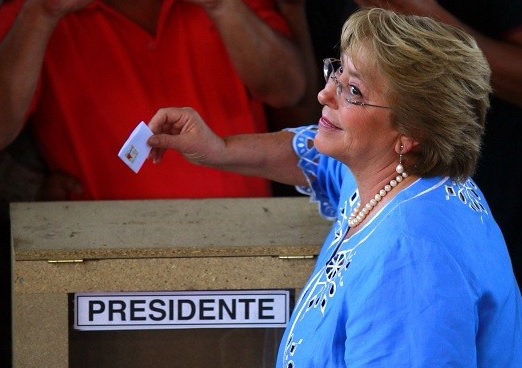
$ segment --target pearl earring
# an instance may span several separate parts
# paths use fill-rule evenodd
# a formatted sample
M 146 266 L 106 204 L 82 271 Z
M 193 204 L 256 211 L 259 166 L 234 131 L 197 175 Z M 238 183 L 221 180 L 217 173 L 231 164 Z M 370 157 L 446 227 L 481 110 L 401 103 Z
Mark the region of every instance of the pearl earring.
M 401 153 L 399 155 L 399 163 L 396 167 L 396 172 L 399 174 L 395 179 L 396 182 L 401 182 L 404 177 L 405 179 L 408 175 L 405 171 L 403 165 L 402 166 L 403 156 L 402 152 L 403 150 L 403 145 L 401 145 L 400 150 Z

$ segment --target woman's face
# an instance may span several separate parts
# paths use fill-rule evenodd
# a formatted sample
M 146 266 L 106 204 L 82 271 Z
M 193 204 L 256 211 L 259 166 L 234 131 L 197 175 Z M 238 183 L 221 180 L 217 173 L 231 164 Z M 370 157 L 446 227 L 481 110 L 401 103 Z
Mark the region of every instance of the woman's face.
M 348 165 L 353 170 L 360 168 L 369 169 L 371 165 L 388 164 L 390 160 L 396 159 L 395 147 L 399 134 L 392 126 L 391 119 L 391 109 L 382 106 L 391 106 L 385 95 L 387 84 L 383 76 L 371 67 L 364 68 L 370 76 L 364 75 L 356 69 L 350 56 L 344 53 L 341 60 L 342 68 L 336 75 L 343 92 L 338 96 L 336 84 L 331 78 L 318 95 L 318 100 L 323 105 L 322 116 L 319 122 L 319 130 L 314 143 L 317 149 L 322 153 L 337 159 Z M 367 60 L 371 60 L 365 51 L 361 49 L 357 59 L 358 63 L 363 63 Z M 381 107 L 358 105 L 347 102 L 346 97 L 353 101 L 381 106 Z

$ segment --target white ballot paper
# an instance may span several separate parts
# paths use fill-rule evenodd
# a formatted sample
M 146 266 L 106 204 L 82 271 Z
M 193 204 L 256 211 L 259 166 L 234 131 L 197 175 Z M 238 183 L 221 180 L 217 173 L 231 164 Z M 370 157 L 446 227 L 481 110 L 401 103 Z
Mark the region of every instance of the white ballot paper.
M 150 153 L 151 147 L 147 144 L 147 140 L 154 134 L 143 121 L 138 124 L 118 153 L 118 157 L 132 170 L 137 174 Z

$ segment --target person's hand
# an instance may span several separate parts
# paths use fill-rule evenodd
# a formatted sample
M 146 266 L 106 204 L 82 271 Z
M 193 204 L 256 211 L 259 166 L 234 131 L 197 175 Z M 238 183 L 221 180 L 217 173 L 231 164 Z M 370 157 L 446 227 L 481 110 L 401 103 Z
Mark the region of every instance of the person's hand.
M 83 8 L 94 0 L 30 0 L 26 2 L 26 6 L 31 7 L 40 11 L 44 14 L 50 17 L 56 18 L 60 18 L 67 14 Z
M 438 9 L 440 4 L 435 0 L 354 0 L 355 3 L 361 7 L 377 7 L 386 9 L 394 11 L 399 13 L 406 14 L 413 14 L 422 16 L 426 16 L 432 14 L 434 9 Z
M 48 175 L 43 179 L 43 182 L 36 196 L 36 200 L 43 201 L 57 201 L 70 200 L 73 195 L 77 195 L 82 193 L 83 189 L 80 181 L 72 176 L 62 173 L 56 172 Z
M 184 155 L 188 160 L 196 164 L 208 166 L 218 164 L 222 153 L 225 147 L 225 141 L 213 133 L 196 111 L 191 108 L 162 108 L 156 113 L 151 120 L 148 125 L 154 134 L 147 142 L 152 148 L 149 158 L 155 163 L 159 163 L 167 149 L 173 149 L 178 151 Z

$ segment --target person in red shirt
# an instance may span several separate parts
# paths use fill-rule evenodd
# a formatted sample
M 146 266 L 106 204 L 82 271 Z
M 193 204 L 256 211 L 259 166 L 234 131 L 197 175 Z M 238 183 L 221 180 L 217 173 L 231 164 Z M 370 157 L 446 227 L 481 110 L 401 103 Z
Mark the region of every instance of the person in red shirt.
M 79 180 L 82 190 L 71 194 L 70 199 L 138 199 L 269 196 L 271 192 L 268 181 L 192 166 L 175 153 L 167 157 L 162 170 L 147 163 L 136 176 L 116 157 L 119 149 L 133 129 L 141 120 L 147 121 L 161 105 L 195 106 L 216 132 L 224 136 L 242 133 L 263 132 L 267 130 L 263 105 L 281 107 L 294 104 L 302 97 L 305 87 L 305 72 L 296 47 L 285 22 L 271 0 L 131 0 L 14 0 L 3 5 L 0 9 L 0 143 L 1 150 L 15 139 L 26 123 L 30 123 L 40 150 L 51 172 L 63 173 Z

